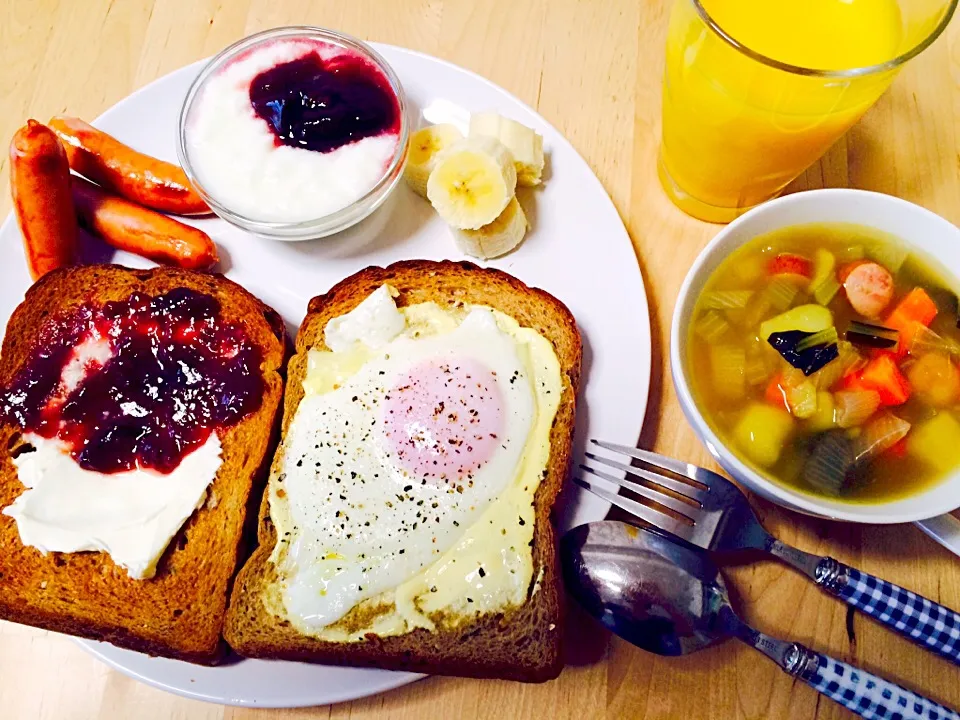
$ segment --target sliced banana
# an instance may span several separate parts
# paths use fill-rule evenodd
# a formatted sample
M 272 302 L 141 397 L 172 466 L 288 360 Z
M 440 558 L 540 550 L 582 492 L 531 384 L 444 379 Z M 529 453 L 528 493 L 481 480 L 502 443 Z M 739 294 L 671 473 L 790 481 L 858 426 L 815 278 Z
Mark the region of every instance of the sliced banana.
M 543 137 L 531 129 L 514 120 L 502 116 L 494 112 L 484 112 L 472 114 L 469 127 L 469 137 L 488 136 L 497 138 L 513 153 L 519 185 L 528 187 L 540 184 L 544 165 L 543 144 Z
M 427 184 L 429 176 L 436 164 L 437 155 L 444 149 L 463 139 L 463 135 L 454 124 L 439 124 L 425 127 L 415 133 L 410 137 L 407 161 L 404 172 L 405 179 L 413 190 L 423 197 L 427 197 Z
M 513 197 L 501 214 L 491 223 L 475 230 L 460 230 L 452 228 L 455 243 L 461 251 L 471 256 L 485 259 L 497 257 L 510 251 L 520 244 L 528 229 L 528 223 L 524 212 L 516 197 Z
M 480 228 L 493 222 L 505 209 L 514 195 L 517 179 L 513 156 L 507 148 L 496 138 L 480 136 L 461 140 L 440 152 L 427 183 L 427 196 L 440 217 L 454 228 L 465 230 Z

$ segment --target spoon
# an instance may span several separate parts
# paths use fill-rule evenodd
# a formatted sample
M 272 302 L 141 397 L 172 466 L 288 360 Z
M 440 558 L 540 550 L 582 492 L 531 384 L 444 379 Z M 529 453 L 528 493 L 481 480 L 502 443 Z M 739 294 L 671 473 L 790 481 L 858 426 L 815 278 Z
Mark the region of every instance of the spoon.
M 734 613 L 720 572 L 705 553 L 659 532 L 612 520 L 582 525 L 568 532 L 561 541 L 561 564 L 568 589 L 586 610 L 619 636 L 648 651 L 665 656 L 687 655 L 733 636 L 763 653 L 789 674 L 803 680 L 814 689 L 862 717 L 872 719 L 960 720 L 959 714 L 884 679 L 811 650 L 802 645 L 778 640 L 748 626 Z

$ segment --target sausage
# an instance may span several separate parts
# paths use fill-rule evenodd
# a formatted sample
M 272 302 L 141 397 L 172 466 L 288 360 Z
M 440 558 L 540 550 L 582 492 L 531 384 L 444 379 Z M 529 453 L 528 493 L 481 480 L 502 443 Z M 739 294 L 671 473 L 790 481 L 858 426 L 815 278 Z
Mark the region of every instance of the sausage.
M 136 203 L 159 211 L 182 215 L 205 214 L 210 212 L 210 208 L 191 186 L 183 170 L 178 166 L 138 152 L 80 119 L 66 116 L 56 116 L 48 123 L 63 143 L 72 169 L 100 185 Z
M 843 285 L 849 301 L 856 312 L 871 320 L 879 317 L 892 300 L 894 292 L 894 282 L 891 273 L 885 268 L 874 262 L 866 262 L 856 266 L 849 272 L 844 280 Z
M 839 268 L 837 272 L 837 278 L 841 285 L 845 283 L 848 276 L 852 273 L 854 269 L 871 261 L 863 259 L 859 259 L 851 262 Z
M 170 264 L 187 269 L 207 269 L 218 261 L 217 249 L 210 237 L 203 231 L 108 193 L 82 178 L 74 176 L 72 180 L 73 198 L 80 225 L 101 238 L 112 247 L 137 254 L 160 263 Z
M 67 156 L 61 143 L 51 129 L 32 119 L 15 133 L 10 146 L 10 175 L 13 206 L 23 238 L 28 267 L 34 281 L 51 270 L 74 263 L 77 247 L 78 227 L 71 193 L 70 174 Z

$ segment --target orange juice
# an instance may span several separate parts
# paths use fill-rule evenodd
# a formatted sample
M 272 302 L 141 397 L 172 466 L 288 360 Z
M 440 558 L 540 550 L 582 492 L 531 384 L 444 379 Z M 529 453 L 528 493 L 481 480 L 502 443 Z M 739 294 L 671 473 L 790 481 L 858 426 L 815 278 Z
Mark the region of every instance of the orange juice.
M 661 180 L 672 200 L 686 212 L 706 220 L 724 222 L 776 194 L 828 149 L 875 101 L 892 80 L 897 67 L 867 73 L 845 72 L 889 62 L 902 52 L 904 25 L 898 0 L 700 0 L 703 10 L 733 43 L 708 26 L 693 0 L 676 0 L 668 32 L 663 99 L 663 132 L 660 165 Z

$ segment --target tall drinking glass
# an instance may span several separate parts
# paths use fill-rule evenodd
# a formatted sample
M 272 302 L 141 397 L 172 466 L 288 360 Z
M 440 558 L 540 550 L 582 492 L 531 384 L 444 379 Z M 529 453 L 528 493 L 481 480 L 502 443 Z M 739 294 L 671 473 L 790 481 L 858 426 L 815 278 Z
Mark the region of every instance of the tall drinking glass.
M 948 25 L 959 0 L 676 0 L 670 19 L 663 90 L 662 140 L 658 168 L 662 185 L 675 204 L 690 215 L 712 222 L 728 222 L 755 205 L 778 195 L 785 186 L 819 158 L 885 91 L 902 65 L 928 47 Z

